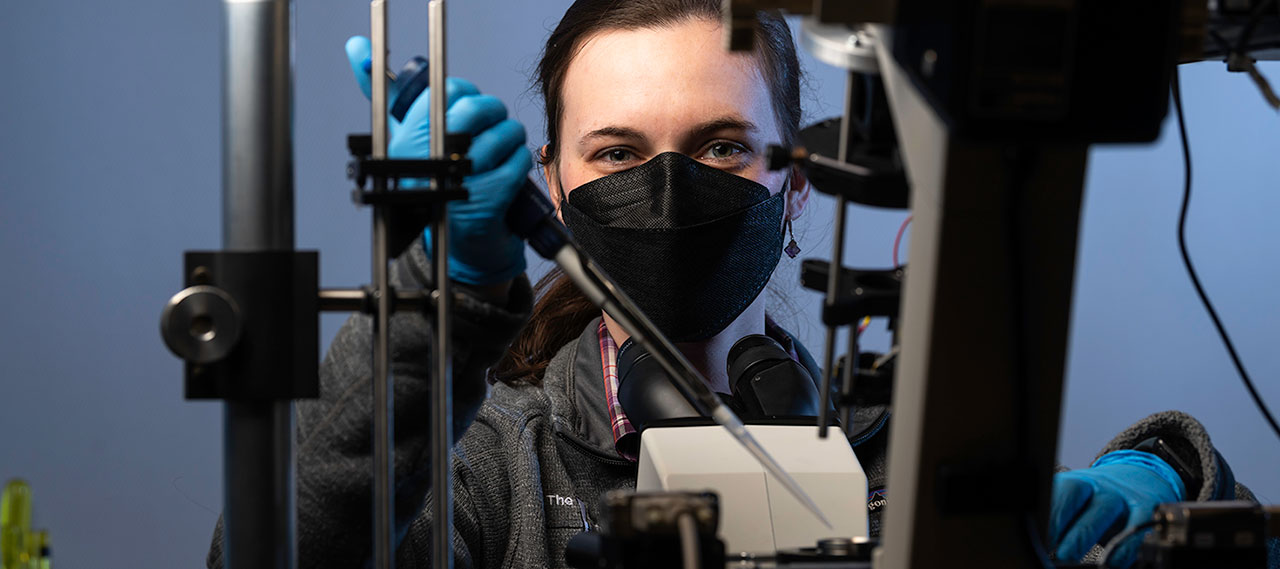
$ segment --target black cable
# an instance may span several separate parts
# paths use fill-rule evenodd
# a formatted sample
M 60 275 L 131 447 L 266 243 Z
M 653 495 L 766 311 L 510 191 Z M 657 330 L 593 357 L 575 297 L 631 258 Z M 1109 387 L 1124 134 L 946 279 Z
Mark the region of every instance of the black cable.
M 1111 539 L 1103 549 L 1098 566 L 1103 569 L 1107 569 L 1111 568 L 1110 559 L 1123 541 L 1135 535 L 1139 532 L 1149 529 L 1157 525 L 1157 521 L 1151 520 L 1136 525 L 1121 532 Z
M 1243 365 L 1227 332 L 1203 288 L 1190 258 L 1186 244 L 1186 223 L 1191 195 L 1192 175 L 1191 157 L 1181 98 L 1179 73 L 1175 66 L 1171 83 L 1172 95 L 1178 121 L 1184 160 L 1184 192 L 1178 224 L 1178 246 L 1184 264 L 1196 292 L 1207 311 L 1227 350 L 1230 357 L 1244 384 L 1259 410 L 1275 432 L 1280 438 L 1280 426 L 1260 396 Z

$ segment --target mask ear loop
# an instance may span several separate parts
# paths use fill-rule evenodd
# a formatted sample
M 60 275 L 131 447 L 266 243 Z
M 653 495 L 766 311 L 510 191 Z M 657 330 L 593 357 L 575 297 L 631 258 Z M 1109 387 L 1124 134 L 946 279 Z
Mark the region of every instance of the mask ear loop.
M 552 198 L 557 216 L 559 216 L 564 202 L 567 198 L 567 193 L 564 189 L 563 183 L 559 175 L 559 167 L 555 168 L 556 175 L 555 186 L 553 187 L 550 180 L 546 175 L 546 167 L 553 162 L 546 159 L 546 152 L 547 144 L 539 149 L 539 156 L 536 162 L 543 177 L 547 184 L 548 195 Z M 558 200 L 556 195 L 554 194 L 558 194 Z
M 563 206 L 567 201 L 567 193 L 564 188 L 563 182 L 557 175 L 556 186 L 554 189 L 549 188 L 549 192 L 554 191 L 559 194 L 555 204 L 557 212 L 558 214 L 563 207 Z

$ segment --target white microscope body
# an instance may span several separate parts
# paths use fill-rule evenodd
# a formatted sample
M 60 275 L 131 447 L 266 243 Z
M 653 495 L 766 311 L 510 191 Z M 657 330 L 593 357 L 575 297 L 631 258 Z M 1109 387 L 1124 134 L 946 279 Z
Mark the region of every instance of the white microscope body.
M 719 494 L 721 510 L 720 536 L 724 541 L 730 559 L 739 553 L 772 554 L 781 549 L 813 547 L 819 538 L 864 538 L 868 536 L 867 478 L 842 431 L 836 428 L 827 439 L 818 439 L 815 426 L 779 425 L 747 425 L 748 430 L 818 504 L 832 525 L 829 529 L 760 466 L 721 426 L 650 427 L 642 435 L 637 491 L 710 490 Z

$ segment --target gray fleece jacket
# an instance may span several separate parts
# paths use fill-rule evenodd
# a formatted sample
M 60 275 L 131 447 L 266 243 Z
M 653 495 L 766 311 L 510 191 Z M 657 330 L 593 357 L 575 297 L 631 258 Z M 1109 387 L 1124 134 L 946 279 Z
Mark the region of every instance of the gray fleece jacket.
M 464 287 L 456 292 L 455 381 L 455 444 L 452 477 L 454 488 L 454 547 L 458 567 L 565 567 L 563 552 L 570 537 L 595 527 L 600 518 L 599 499 L 607 490 L 634 488 L 637 466 L 617 454 L 606 408 L 596 322 L 586 327 L 579 339 L 564 346 L 549 364 L 541 386 L 496 384 L 485 398 L 485 369 L 499 358 L 530 312 L 533 297 L 527 280 L 518 279 L 505 306 L 488 305 Z M 370 319 L 356 314 L 347 321 L 333 342 L 321 368 L 321 400 L 298 402 L 298 567 L 361 567 L 369 562 L 372 531 L 370 353 Z M 401 542 L 397 552 L 397 566 L 403 569 L 426 568 L 431 556 L 429 477 L 429 382 L 430 327 L 424 314 L 397 314 L 391 322 L 396 418 L 395 426 L 396 520 Z M 1127 447 L 1152 436 L 1178 437 L 1194 448 L 1205 483 L 1197 498 L 1252 497 L 1235 483 L 1200 424 L 1182 412 L 1165 412 L 1146 418 L 1119 435 L 1103 452 Z M 861 394 L 849 439 L 868 477 L 871 532 L 877 536 L 886 498 L 884 484 L 889 412 L 887 388 Z M 419 242 L 397 262 L 391 275 L 397 288 L 416 288 L 429 281 L 429 264 Z M 210 568 L 222 567 L 220 520 L 207 561 Z M 797 341 L 795 347 L 803 364 L 816 374 L 817 367 Z

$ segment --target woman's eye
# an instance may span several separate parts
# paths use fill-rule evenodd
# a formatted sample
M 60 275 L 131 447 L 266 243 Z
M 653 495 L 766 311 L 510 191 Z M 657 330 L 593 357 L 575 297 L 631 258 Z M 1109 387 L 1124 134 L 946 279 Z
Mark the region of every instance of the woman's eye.
M 719 142 L 709 146 L 704 156 L 711 159 L 719 160 L 723 160 L 732 158 L 743 151 L 741 147 L 727 142 Z
M 604 151 L 601 156 L 601 158 L 608 162 L 618 163 L 627 161 L 633 158 L 633 154 L 628 150 L 619 148 L 615 148 Z

